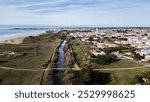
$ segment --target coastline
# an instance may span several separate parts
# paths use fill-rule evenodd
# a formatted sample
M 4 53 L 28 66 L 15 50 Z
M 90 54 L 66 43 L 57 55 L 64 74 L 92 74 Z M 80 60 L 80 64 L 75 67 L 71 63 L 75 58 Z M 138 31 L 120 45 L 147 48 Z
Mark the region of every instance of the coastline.
M 30 36 L 35 36 L 33 37 L 38 36 L 42 34 L 45 34 L 46 32 L 46 30 L 11 30 L 7 28 L 8 29 L 0 29 L 0 45 L 3 44 L 21 44 L 25 38 L 29 37 Z
M 31 36 L 35 37 L 38 36 L 45 34 L 46 33 L 41 33 L 37 34 L 29 35 L 22 37 L 23 36 L 17 37 L 19 36 L 16 37 L 3 40 L 0 40 L 0 45 L 9 44 L 15 45 L 22 44 L 24 40 L 25 39 Z
M 17 45 L 23 43 L 23 40 L 27 37 L 17 37 L 19 38 L 7 39 L 9 40 L 0 41 L 0 45 L 9 44 L 16 44 Z

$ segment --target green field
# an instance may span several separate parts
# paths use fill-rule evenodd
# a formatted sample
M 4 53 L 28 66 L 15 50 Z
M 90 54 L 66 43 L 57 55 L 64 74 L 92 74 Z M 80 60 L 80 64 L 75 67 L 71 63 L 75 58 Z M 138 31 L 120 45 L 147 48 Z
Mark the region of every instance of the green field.
M 140 62 L 128 59 L 122 59 L 122 60 L 112 63 L 109 65 L 98 65 L 94 64 L 95 66 L 95 68 L 101 68 L 99 69 L 105 68 L 103 69 L 108 68 L 131 68 L 143 66 L 143 63 L 140 63 Z
M 43 72 L 34 72 L 20 71 L 10 70 L 0 69 L 0 84 L 7 85 L 39 85 L 41 80 L 41 77 Z
M 44 34 L 46 35 L 42 35 L 35 37 L 29 37 L 24 40 L 23 44 L 15 45 L 0 45 L 0 53 L 6 52 L 9 51 L 13 51 L 17 54 L 9 56 L 8 55 L 2 56 L 0 56 L 0 66 L 8 67 L 12 68 L 21 69 L 32 69 L 36 70 L 37 69 L 41 69 L 41 70 L 46 68 L 50 60 L 50 58 L 53 52 L 53 48 L 57 45 L 56 44 L 60 42 L 60 40 L 53 35 L 51 34 Z M 42 75 L 43 72 L 34 72 L 10 70 L 0 69 L 0 84 L 32 84 L 40 84 L 41 79 Z
M 110 71 L 104 71 L 102 72 L 107 72 L 111 74 L 112 80 L 110 83 L 110 85 L 127 85 L 131 84 L 131 82 L 135 76 L 135 75 L 139 75 L 143 72 L 146 71 L 150 71 L 150 69 L 146 68 L 142 68 L 142 69 L 126 70 L 122 70 Z

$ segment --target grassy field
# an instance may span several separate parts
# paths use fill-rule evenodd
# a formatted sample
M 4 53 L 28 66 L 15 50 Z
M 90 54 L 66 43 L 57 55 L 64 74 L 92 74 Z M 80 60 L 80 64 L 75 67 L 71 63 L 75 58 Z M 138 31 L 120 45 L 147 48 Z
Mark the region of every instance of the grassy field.
M 43 72 L 32 72 L 22 71 L 18 71 L 10 70 L 0 69 L 0 84 L 7 85 L 39 85 L 40 83 L 41 77 Z
M 50 60 L 50 56 L 51 56 L 53 50 L 52 50 L 60 40 L 53 35 L 51 34 L 44 34 L 46 35 L 42 35 L 35 37 L 29 37 L 25 39 L 23 44 L 15 45 L 0 45 L 0 53 L 12 51 L 16 53 L 15 55 L 11 55 L 11 56 L 8 55 L 0 56 L 0 66 L 10 67 L 14 68 L 23 69 L 45 69 L 47 66 Z M 32 72 L 20 71 L 8 70 L 0 69 L 0 84 L 40 84 L 41 78 L 43 72 Z
M 134 67 L 132 68 L 137 67 L 143 66 L 143 63 L 140 63 L 140 62 L 128 59 L 122 59 L 122 60 L 112 63 L 109 65 L 95 65 L 94 63 L 96 69 L 97 68 L 105 68 L 103 69 L 108 68 L 130 68 Z
M 83 43 L 80 42 L 76 40 L 75 40 L 71 42 L 73 50 L 74 50 L 75 55 L 76 59 L 78 62 L 81 68 L 90 63 L 90 61 L 88 57 L 90 55 L 90 51 L 88 47 L 88 46 Z
M 146 71 L 150 71 L 150 69 L 146 68 L 142 68 L 142 69 L 127 70 L 123 70 L 111 71 L 104 71 L 102 72 L 106 72 L 111 74 L 112 80 L 109 84 L 112 85 L 129 85 L 130 83 L 133 79 L 135 75 L 139 75 L 143 72 Z

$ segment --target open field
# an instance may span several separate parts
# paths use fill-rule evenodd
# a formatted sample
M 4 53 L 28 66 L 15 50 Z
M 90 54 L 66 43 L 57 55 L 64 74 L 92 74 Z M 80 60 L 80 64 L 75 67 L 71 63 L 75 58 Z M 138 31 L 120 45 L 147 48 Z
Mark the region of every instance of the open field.
M 108 68 L 130 68 L 139 67 L 143 66 L 143 64 L 137 61 L 132 60 L 128 59 L 124 59 L 119 61 L 109 64 L 111 65 L 96 65 L 95 68 L 99 68 L 102 69 L 105 68 L 103 69 Z
M 27 37 L 22 44 L 14 45 L 8 45 L 10 44 L 4 45 L 0 45 L 0 66 L 16 68 L 17 69 L 35 69 L 33 70 L 40 69 L 45 69 L 49 63 L 50 62 L 50 58 L 53 52 L 53 50 L 52 49 L 57 45 L 55 44 L 61 41 L 53 35 L 51 34 L 45 34 L 35 37 Z M 40 84 L 41 79 L 43 72 L 42 70 L 42 72 L 20 71 L 10 70 L 0 69 L 0 84 Z M 13 51 L 13 54 L 9 54 L 12 53 Z
M 35 72 L 21 71 L 10 70 L 0 69 L 0 84 L 7 85 L 39 85 L 40 83 L 41 77 L 43 72 Z
M 112 80 L 109 84 L 112 85 L 128 85 L 132 83 L 130 83 L 136 75 L 140 75 L 142 72 L 146 71 L 150 71 L 150 69 L 146 68 L 142 68 L 142 69 L 127 70 L 123 70 L 109 71 L 103 71 L 101 72 L 106 72 L 111 74 Z

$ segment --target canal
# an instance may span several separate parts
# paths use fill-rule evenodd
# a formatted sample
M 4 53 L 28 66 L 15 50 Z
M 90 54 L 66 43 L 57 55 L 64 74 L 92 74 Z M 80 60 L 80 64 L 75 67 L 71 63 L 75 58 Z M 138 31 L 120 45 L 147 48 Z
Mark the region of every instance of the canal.
M 58 50 L 58 58 L 56 66 L 56 68 L 64 68 L 65 66 L 64 62 L 65 64 L 64 59 L 64 48 L 67 42 L 65 39 L 61 44 L 61 45 Z
M 58 50 L 58 55 L 57 62 L 55 68 L 57 70 L 54 70 L 54 74 L 55 72 L 54 77 L 54 85 L 63 85 L 63 81 L 64 71 L 66 70 L 59 70 L 59 68 L 62 69 L 65 67 L 65 57 L 64 53 L 65 55 L 64 50 L 65 46 L 67 42 L 65 39 L 61 44 Z

